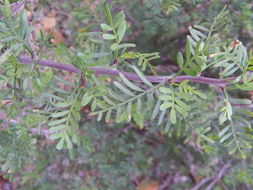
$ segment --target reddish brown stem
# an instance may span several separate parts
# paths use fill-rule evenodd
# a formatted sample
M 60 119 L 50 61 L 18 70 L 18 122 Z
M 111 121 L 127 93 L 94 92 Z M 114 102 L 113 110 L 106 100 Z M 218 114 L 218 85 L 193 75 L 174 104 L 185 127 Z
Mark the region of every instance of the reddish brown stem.
M 205 77 L 197 76 L 189 76 L 185 75 L 179 76 L 173 79 L 173 76 L 155 76 L 147 75 L 145 76 L 150 82 L 154 83 L 167 82 L 181 82 L 185 80 L 192 82 L 198 83 L 207 84 L 219 87 L 225 87 L 231 81 L 235 79 L 235 77 L 233 77 L 225 79 L 217 79 Z M 94 74 L 103 75 L 111 75 L 118 76 L 120 72 L 121 73 L 128 79 L 133 81 L 140 82 L 142 81 L 137 74 L 122 71 L 115 68 L 94 67 L 90 67 L 89 69 L 94 71 L 96 73 Z M 67 71 L 72 72 L 79 74 L 81 74 L 81 71 L 75 67 L 71 65 L 61 63 L 48 60 L 41 60 L 37 62 L 36 63 L 40 65 Z M 32 64 L 34 63 L 32 59 L 30 57 L 26 56 L 21 56 L 19 59 L 20 63 L 25 64 Z

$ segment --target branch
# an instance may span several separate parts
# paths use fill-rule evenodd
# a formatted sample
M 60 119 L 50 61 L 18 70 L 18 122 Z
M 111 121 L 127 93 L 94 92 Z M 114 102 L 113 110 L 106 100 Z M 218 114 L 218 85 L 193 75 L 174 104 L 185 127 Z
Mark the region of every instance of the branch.
M 203 179 L 197 184 L 192 188 L 190 189 L 193 190 L 197 190 L 201 188 L 201 187 L 207 183 L 212 180 L 214 180 L 214 177 L 212 176 L 210 177 L 208 177 Z
M 190 189 L 193 190 L 197 190 L 201 188 L 202 186 L 211 181 L 211 183 L 207 186 L 208 187 L 204 189 L 207 190 L 212 190 L 215 185 L 225 174 L 231 166 L 231 160 L 229 161 L 220 169 L 219 173 L 215 176 L 208 177 L 203 179 L 197 184 L 192 188 Z
M 194 77 L 185 75 L 179 76 L 174 79 L 173 80 L 173 76 L 155 76 L 147 75 L 145 76 L 150 82 L 155 83 L 166 82 L 166 81 L 170 83 L 173 82 L 181 82 L 185 80 L 198 83 L 207 84 L 219 87 L 224 87 L 231 81 L 235 79 L 235 77 L 233 77 L 225 79 L 217 79 L 205 77 L 197 76 Z M 89 69 L 94 71 L 96 73 L 94 74 L 103 75 L 111 75 L 118 76 L 120 72 L 121 73 L 127 78 L 130 80 L 138 82 L 142 81 L 138 76 L 137 74 L 122 71 L 115 68 L 92 67 L 89 68 Z M 81 71 L 75 67 L 71 65 L 61 63 L 48 60 L 41 60 L 35 63 L 37 64 L 49 67 L 67 71 L 72 72 L 77 74 L 81 74 Z M 21 56 L 19 59 L 20 63 L 25 64 L 34 64 L 34 60 L 27 56 Z
M 219 173 L 218 174 L 211 183 L 207 186 L 206 190 L 212 190 L 216 183 L 224 176 L 227 171 L 231 166 L 231 161 L 228 162 L 221 168 Z

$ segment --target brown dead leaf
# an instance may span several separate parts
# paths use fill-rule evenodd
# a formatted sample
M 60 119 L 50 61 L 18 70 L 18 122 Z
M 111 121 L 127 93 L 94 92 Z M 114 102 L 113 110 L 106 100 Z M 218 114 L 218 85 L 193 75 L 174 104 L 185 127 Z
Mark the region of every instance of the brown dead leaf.
M 53 29 L 56 25 L 56 21 L 55 17 L 44 17 L 41 22 L 42 26 L 42 28 L 46 30 L 47 29 Z
M 39 24 L 35 29 L 35 33 L 38 34 L 39 34 L 40 30 L 42 30 L 48 35 L 52 34 L 51 35 L 55 38 L 53 40 L 52 38 L 52 43 L 56 45 L 62 42 L 64 42 L 64 38 L 61 32 L 56 27 L 56 20 L 55 13 L 51 12 L 46 15 L 48 16 L 43 17 L 43 18 L 39 23 Z
M 158 190 L 159 187 L 159 183 L 156 181 L 144 181 L 146 180 L 143 181 L 138 185 L 137 190 Z
M 54 39 L 52 39 L 52 43 L 56 45 L 61 44 L 59 43 L 64 42 L 64 38 L 62 34 L 59 30 L 55 29 L 52 34 L 54 37 Z
M 3 100 L 0 102 L 4 105 L 8 105 L 12 104 L 12 100 Z

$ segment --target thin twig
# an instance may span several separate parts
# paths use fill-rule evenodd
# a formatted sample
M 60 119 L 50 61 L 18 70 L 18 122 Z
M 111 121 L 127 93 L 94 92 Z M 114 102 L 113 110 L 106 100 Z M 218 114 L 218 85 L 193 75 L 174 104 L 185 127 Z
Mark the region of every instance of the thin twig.
M 227 162 L 221 169 L 218 174 L 214 179 L 207 187 L 205 190 L 212 190 L 216 183 L 224 176 L 227 171 L 231 166 L 231 162 Z
M 211 182 L 207 187 L 205 190 L 212 190 L 216 183 L 224 176 L 227 171 L 231 166 L 231 161 L 228 161 L 219 171 L 217 175 L 215 176 L 208 177 L 203 179 L 197 184 L 192 188 L 190 189 L 193 190 L 197 190 L 201 188 L 202 186 L 211 181 Z
M 166 82 L 166 81 L 170 83 L 175 82 L 181 82 L 185 80 L 192 82 L 198 83 L 207 84 L 219 87 L 223 87 L 227 86 L 229 82 L 235 79 L 235 77 L 233 77 L 225 79 L 218 79 L 199 76 L 189 76 L 185 75 L 179 76 L 173 79 L 173 76 L 155 76 L 147 75 L 145 76 L 150 82 L 155 83 Z M 89 69 L 94 71 L 96 73 L 94 74 L 103 75 L 111 75 L 118 76 L 120 72 L 121 73 L 127 78 L 133 81 L 140 82 L 142 81 L 137 74 L 122 71 L 115 68 L 92 67 L 91 67 Z M 41 60 L 36 64 L 49 67 L 67 71 L 79 74 L 82 74 L 80 70 L 75 67 L 71 65 L 61 63 L 48 60 Z M 33 60 L 30 57 L 26 56 L 21 56 L 19 59 L 20 63 L 25 64 L 33 64 Z
M 214 177 L 208 177 L 201 180 L 201 181 L 192 188 L 190 189 L 193 190 L 198 190 L 199 189 L 204 185 L 214 179 Z

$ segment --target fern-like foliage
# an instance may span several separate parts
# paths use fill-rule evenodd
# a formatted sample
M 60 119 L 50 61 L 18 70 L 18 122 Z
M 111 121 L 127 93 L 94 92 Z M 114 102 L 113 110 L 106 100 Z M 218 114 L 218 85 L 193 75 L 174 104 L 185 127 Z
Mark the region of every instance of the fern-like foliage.
M 3 18 L 0 18 L 0 26 L 1 30 L 0 32 L 1 44 L 7 45 L 13 49 L 10 50 L 17 53 L 17 54 L 21 53 L 24 49 L 28 50 L 31 54 L 33 53 L 29 43 L 29 37 L 33 29 L 27 24 L 27 15 L 25 11 L 23 11 L 20 15 L 12 16 L 11 13 L 10 3 L 9 5 L 7 1 L 5 1 L 5 6 L 0 8 L 0 14 Z
M 186 51 L 186 62 L 184 65 L 182 53 L 178 53 L 177 59 L 180 67 L 186 74 L 195 75 L 199 72 L 203 71 L 206 67 L 207 58 L 208 58 L 210 42 L 214 41 L 215 44 L 215 39 L 212 39 L 213 35 L 212 34 L 217 31 L 217 27 L 223 24 L 223 22 L 221 22 L 221 18 L 226 19 L 227 12 L 223 10 L 218 16 L 214 18 L 214 20 L 212 24 L 205 24 L 208 26 L 198 25 L 191 26 L 187 29 L 189 29 L 190 35 L 187 36 Z
M 38 112 L 46 116 L 51 119 L 48 123 L 50 135 L 51 140 L 57 140 L 58 142 L 56 146 L 57 149 L 61 149 L 66 146 L 68 149 L 72 149 L 73 145 L 79 143 L 78 133 L 77 131 L 79 127 L 78 121 L 81 119 L 80 109 L 82 108 L 83 100 L 80 104 L 80 95 L 83 91 L 83 87 L 78 89 L 71 92 L 65 90 L 59 89 L 56 90 L 57 95 L 46 93 L 42 94 L 42 97 L 40 97 L 43 101 L 41 102 L 43 107 L 43 111 Z M 72 85 L 74 84 L 59 78 L 58 79 L 61 83 L 63 82 L 67 85 Z
M 227 125 L 220 131 L 218 135 L 220 139 L 220 143 L 224 144 L 228 149 L 229 154 L 234 154 L 239 151 L 241 157 L 244 158 L 246 157 L 244 151 L 251 148 L 253 146 L 248 142 L 253 139 L 252 138 L 252 129 L 251 125 L 247 120 L 240 116 L 235 115 Z
M 154 93 L 159 93 L 158 89 L 162 84 L 155 85 L 151 84 L 148 80 L 137 67 L 132 66 L 132 68 L 137 75 L 144 86 L 140 86 L 133 83 L 124 76 L 124 73 L 120 73 L 119 76 L 122 82 L 114 81 L 112 90 L 107 90 L 107 93 L 102 96 L 103 102 L 100 101 L 95 97 L 90 96 L 86 94 L 83 101 L 86 103 L 90 102 L 93 98 L 93 102 L 91 108 L 93 112 L 95 107 L 99 107 L 101 109 L 92 113 L 93 114 L 98 114 L 97 119 L 99 122 L 104 114 L 105 116 L 105 121 L 108 122 L 110 121 L 113 114 L 115 115 L 114 117 L 117 122 L 130 121 L 132 117 L 142 128 L 143 126 L 143 120 L 142 111 L 145 105 L 150 111 L 152 106 L 154 97 Z
M 239 75 L 243 73 L 247 70 L 247 52 L 245 48 L 240 41 L 232 42 L 226 47 L 221 43 L 219 42 L 220 38 L 218 36 L 222 35 L 226 30 L 228 21 L 227 12 L 224 8 L 219 15 L 216 16 L 211 24 L 207 23 L 203 25 L 194 25 L 189 27 L 190 35 L 187 36 L 185 63 L 184 60 L 183 55 L 179 52 L 177 56 L 177 62 L 181 69 L 179 73 L 183 72 L 189 75 L 195 76 L 200 73 L 206 69 L 211 67 L 216 68 L 221 68 L 223 72 L 219 72 L 222 77 L 227 77 L 233 75 Z
M 2 167 L 2 171 L 20 171 L 20 170 L 28 160 L 26 158 L 34 152 L 35 148 L 33 144 L 36 140 L 29 135 L 29 131 L 23 126 L 19 124 L 20 125 L 13 125 L 9 130 L 3 131 L 0 134 L 0 154 L 1 158 L 0 160 Z
M 89 66 L 98 66 L 95 60 L 103 57 L 111 53 L 98 54 L 92 49 L 91 51 L 79 52 L 73 64 L 81 70 L 83 74 L 87 76 L 89 80 L 85 88 L 72 96 L 67 100 L 60 100 L 50 103 L 59 110 L 49 115 L 53 119 L 49 122 L 52 139 L 59 139 L 57 146 L 59 150 L 66 144 L 68 148 L 72 148 L 72 143 L 78 143 L 77 131 L 80 118 L 78 111 L 82 106 L 88 106 L 92 113 L 89 115 L 97 115 L 97 121 L 104 119 L 106 123 L 117 122 L 135 122 L 140 128 L 144 128 L 144 123 L 147 119 L 154 123 L 165 133 L 179 137 L 184 137 L 186 143 L 194 139 L 199 143 L 204 142 L 214 143 L 215 136 L 212 132 L 210 117 L 217 118 L 218 125 L 226 126 L 226 130 L 221 130 L 219 134 L 222 143 L 229 139 L 233 141 L 229 145 L 236 143 L 238 151 L 242 154 L 244 145 L 247 141 L 236 140 L 240 135 L 245 136 L 243 132 L 235 127 L 238 123 L 238 116 L 234 115 L 234 109 L 231 102 L 233 98 L 228 98 L 228 93 L 226 88 L 223 89 L 225 97 L 224 102 L 220 101 L 216 109 L 221 111 L 210 116 L 203 116 L 202 113 L 208 113 L 211 100 L 195 86 L 186 80 L 180 83 L 173 83 L 173 77 L 170 84 L 166 84 L 166 81 L 156 84 L 152 84 L 144 74 L 135 66 L 131 65 L 130 70 L 134 72 L 138 78 L 139 83 L 135 83 L 128 79 L 128 73 L 120 72 L 118 77 L 109 80 L 103 77 L 96 78 L 90 70 L 89 72 Z M 239 41 L 237 44 L 231 43 L 227 48 L 216 42 L 218 36 L 223 33 L 218 30 L 224 27 L 224 23 L 226 19 L 227 12 L 223 9 L 220 14 L 214 18 L 213 23 L 203 25 L 196 25 L 189 27 L 190 36 L 188 36 L 185 51 L 185 57 L 180 51 L 177 56 L 177 61 L 180 69 L 174 78 L 183 73 L 192 76 L 200 75 L 204 70 L 209 69 L 222 68 L 220 75 L 226 77 L 236 73 L 243 76 L 243 84 L 233 86 L 232 82 L 230 88 L 239 88 L 243 89 L 243 85 L 249 85 L 252 81 L 246 76 L 246 72 L 250 65 L 245 48 Z M 106 7 L 106 13 L 108 24 L 101 24 L 100 26 L 103 31 L 103 40 L 110 42 L 109 46 L 114 59 L 117 58 L 124 64 L 129 64 L 129 60 L 133 60 L 137 59 L 137 64 L 144 72 L 147 66 L 155 73 L 153 65 L 149 62 L 160 57 L 158 53 L 142 53 L 131 51 L 126 52 L 126 48 L 131 47 L 122 42 L 126 29 L 126 22 L 124 13 L 120 12 L 114 19 L 108 7 Z M 227 131 L 230 131 L 229 135 L 225 136 Z M 81 101 L 80 105 L 77 101 Z
M 65 143 L 67 148 L 70 149 L 73 147 L 72 142 L 76 144 L 78 143 L 78 141 L 77 130 L 79 126 L 77 122 L 78 121 L 79 121 L 81 117 L 79 111 L 81 107 L 81 106 L 78 101 L 74 102 L 76 100 L 69 100 L 71 101 L 67 103 L 65 102 L 60 102 L 56 104 L 56 106 L 62 108 L 66 108 L 66 110 L 62 111 L 62 110 L 55 112 L 51 114 L 52 120 L 48 124 L 50 127 L 49 131 L 53 133 L 50 136 L 51 139 L 54 140 L 58 139 L 59 140 L 56 147 L 58 149 L 62 149 Z
M 195 76 L 199 73 L 206 69 L 207 65 L 207 63 L 206 65 L 207 57 L 204 52 L 204 44 L 201 40 L 196 46 L 194 50 L 192 48 L 189 41 L 187 41 L 186 48 L 186 58 L 185 62 L 183 56 L 180 51 L 177 55 L 177 61 L 180 68 L 180 71 L 177 73 L 179 74 L 182 72 L 186 73 L 186 74 L 191 76 Z M 192 52 L 192 57 L 191 55 Z
M 42 115 L 49 120 L 48 125 L 51 139 L 57 141 L 56 149 L 66 148 L 71 149 L 75 143 L 77 146 L 80 142 L 78 135 L 79 122 L 81 118 L 80 110 L 85 108 L 91 111 L 90 115 L 97 115 L 97 121 L 104 119 L 106 123 L 131 121 L 143 129 L 147 121 L 151 122 L 165 134 L 169 136 L 183 137 L 186 143 L 194 139 L 199 143 L 206 142 L 213 143 L 216 137 L 212 129 L 212 125 L 217 125 L 222 127 L 219 133 L 220 142 L 226 145 L 231 153 L 239 152 L 242 156 L 249 145 L 248 141 L 251 135 L 250 126 L 242 115 L 253 116 L 249 110 L 243 109 L 239 111 L 235 108 L 236 102 L 242 104 L 249 103 L 248 99 L 240 100 L 232 92 L 230 96 L 230 90 L 239 89 L 246 91 L 253 89 L 252 80 L 253 75 L 246 73 L 252 68 L 252 54 L 248 57 L 246 49 L 239 40 L 234 42 L 228 41 L 224 42 L 220 40 L 226 30 L 228 19 L 227 12 L 224 8 L 210 23 L 206 23 L 190 26 L 184 53 L 179 52 L 176 59 L 180 69 L 174 76 L 169 76 L 170 80 L 165 80 L 159 83 L 151 83 L 144 73 L 147 67 L 157 76 L 153 62 L 160 57 L 158 52 L 148 53 L 143 53 L 127 50 L 136 46 L 135 44 L 124 42 L 127 25 L 125 13 L 122 11 L 115 15 L 111 12 L 109 6 L 105 6 L 105 15 L 107 22 L 98 25 L 102 31 L 95 31 L 83 32 L 88 38 L 85 45 L 81 45 L 77 51 L 72 51 L 64 61 L 69 62 L 81 71 L 81 81 L 71 83 L 54 76 L 51 70 L 46 70 L 44 76 L 34 81 L 32 78 L 40 74 L 31 72 L 22 72 L 22 66 L 18 65 L 16 56 L 25 49 L 33 53 L 29 46 L 29 35 L 31 30 L 26 21 L 25 12 L 18 16 L 11 16 L 9 12 L 10 8 L 7 0 L 5 6 L 1 9 L 3 16 L 1 24 L 7 30 L 0 30 L 1 41 L 0 48 L 5 49 L 1 55 L 0 62 L 4 67 L 3 74 L 0 79 L 2 85 L 6 86 L 12 83 L 15 89 L 19 87 L 30 92 L 25 93 L 27 101 L 31 97 L 37 100 L 32 102 L 39 108 L 33 112 Z M 223 86 L 224 98 L 219 97 L 217 105 L 213 105 L 214 96 L 210 97 L 201 90 L 201 86 L 194 85 L 187 80 L 178 83 L 173 81 L 182 73 L 187 74 L 189 78 L 200 75 L 208 69 L 212 71 L 217 71 L 220 77 L 236 76 L 235 80 Z M 169 14 L 179 9 L 180 5 L 179 1 L 146 1 L 144 3 L 147 9 L 155 9 L 159 6 L 160 11 L 153 13 L 158 15 Z M 123 71 L 112 78 L 96 76 L 93 70 L 105 65 L 112 69 L 116 67 L 120 69 L 134 72 L 130 74 Z M 53 89 L 50 84 L 51 81 L 60 82 L 66 85 L 76 85 L 75 89 L 71 91 L 58 88 Z M 17 107 L 21 107 L 21 104 L 14 104 L 8 116 L 12 116 L 18 113 Z M 18 94 L 7 90 L 5 94 L 11 99 L 18 99 Z M 208 112 L 210 107 L 216 107 L 219 113 L 214 113 L 209 117 Z
M 135 59 L 137 58 L 138 60 L 137 65 L 142 68 L 140 69 L 143 71 L 145 71 L 146 67 L 148 66 L 151 70 L 153 73 L 154 74 L 156 74 L 155 70 L 155 66 L 150 63 L 150 61 L 160 58 L 160 56 L 158 52 L 151 53 L 147 53 L 131 52 L 126 52 L 124 53 L 119 57 L 123 60 L 128 59 Z
M 203 134 L 211 130 L 201 131 L 201 127 L 198 129 L 194 127 L 192 123 L 197 123 L 202 122 L 203 118 L 199 117 L 198 107 L 200 102 L 197 101 L 200 99 L 205 99 L 207 98 L 204 94 L 197 90 L 193 87 L 187 84 L 189 81 L 185 81 L 180 84 L 175 83 L 167 87 L 159 87 L 161 94 L 155 108 L 153 112 L 152 119 L 156 118 L 160 110 L 161 111 L 158 122 L 158 125 L 161 125 L 168 117 L 168 119 L 165 125 L 165 129 L 164 129 L 166 133 L 171 134 L 173 127 L 176 132 L 176 137 L 186 137 L 185 141 L 187 142 L 193 137 L 193 133 L 197 133 L 199 136 L 203 136 L 203 138 L 207 139 L 211 142 L 214 142 Z
M 228 30 L 230 17 L 225 7 L 215 18 L 209 19 L 222 5 L 215 1 L 161 0 L 148 0 L 130 1 L 126 5 L 124 0 L 114 1 L 103 0 L 99 1 L 84 0 L 62 1 L 59 7 L 57 1 L 50 3 L 60 20 L 64 18 L 64 25 L 59 24 L 61 30 L 69 26 L 68 31 L 64 34 L 66 45 L 49 44 L 50 38 L 41 33 L 39 37 L 31 34 L 33 21 L 27 22 L 27 12 L 11 13 L 15 0 L 5 0 L 0 2 L 0 152 L 1 174 L 13 175 L 14 179 L 20 181 L 17 188 L 36 189 L 71 189 L 136 189 L 135 184 L 142 184 L 142 179 L 157 179 L 161 189 L 191 189 L 192 184 L 191 180 L 178 184 L 175 179 L 169 185 L 167 179 L 173 179 L 174 174 L 194 177 L 198 175 L 205 181 L 205 176 L 209 181 L 200 188 L 212 188 L 239 189 L 243 188 L 246 182 L 252 186 L 250 160 L 227 159 L 233 157 L 247 158 L 251 156 L 253 135 L 252 126 L 252 102 L 251 98 L 253 87 L 253 52 L 248 52 L 246 47 L 250 47 L 244 35 L 252 25 L 249 21 L 246 27 L 242 24 L 243 34 L 238 37 L 242 41 L 231 39 L 234 34 L 234 30 Z M 250 8 L 240 4 L 251 5 L 245 0 L 239 3 L 230 2 L 228 10 L 243 10 L 239 19 L 252 16 Z M 178 64 L 179 72 L 169 75 L 166 71 L 170 65 L 160 63 L 167 60 L 166 51 L 170 60 L 175 60 Z M 183 162 L 201 168 L 193 173 L 191 168 L 178 172 Z M 197 23 L 189 26 L 184 49 L 182 38 L 186 32 L 185 28 L 191 22 Z M 213 10 L 206 12 L 204 6 L 206 1 Z M 40 5 L 47 6 L 50 1 L 39 1 Z M 224 183 L 216 183 L 218 178 L 209 175 L 224 179 Z M 213 165 L 214 157 L 219 159 L 217 166 Z M 51 175 L 52 168 L 61 171 L 53 172 L 54 179 Z M 175 57 L 177 48 L 183 49 Z M 36 12 L 32 12 L 33 18 L 38 18 Z M 63 172 L 70 175 L 56 175 Z M 228 174 L 230 182 L 226 181 Z M 70 11 L 66 16 L 65 10 Z
M 115 51 L 116 53 L 116 58 L 118 55 L 118 50 L 123 49 L 123 53 L 125 48 L 135 47 L 135 44 L 129 43 L 121 43 L 125 34 L 127 25 L 126 24 L 125 15 L 123 11 L 119 13 L 116 15 L 114 21 L 109 8 L 107 5 L 106 9 L 106 12 L 107 20 L 109 24 L 102 24 L 100 25 L 101 29 L 106 33 L 103 34 L 103 38 L 106 40 L 113 41 L 115 42 L 110 46 L 112 51 Z
M 181 6 L 180 1 L 178 0 L 159 0 L 155 1 L 149 0 L 144 0 L 144 4 L 145 6 L 156 14 L 157 14 L 162 10 L 164 13 L 169 14 L 179 10 L 179 9 Z
M 246 49 L 242 44 L 241 42 L 237 42 L 235 46 L 231 43 L 228 47 L 224 47 L 224 51 L 219 50 L 219 53 L 215 53 L 211 55 L 210 55 L 213 59 L 213 61 L 212 66 L 213 64 L 215 68 L 222 68 L 222 72 L 219 74 L 224 77 L 230 76 L 234 74 L 238 74 L 236 75 L 243 73 L 247 70 L 247 53 Z

